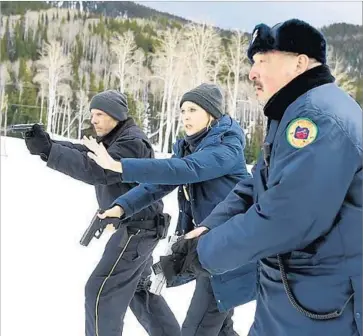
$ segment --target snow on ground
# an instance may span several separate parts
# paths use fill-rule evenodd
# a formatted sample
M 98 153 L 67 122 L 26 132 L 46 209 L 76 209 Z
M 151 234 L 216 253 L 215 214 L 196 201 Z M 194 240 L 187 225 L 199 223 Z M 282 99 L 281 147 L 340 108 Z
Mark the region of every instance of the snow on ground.
M 93 186 L 87 185 L 48 168 L 40 158 L 29 154 L 23 140 L 1 136 L 1 272 L 2 314 L 1 335 L 6 336 L 84 336 L 84 286 L 90 274 L 100 258 L 105 244 L 111 233 L 105 232 L 99 241 L 94 239 L 87 248 L 80 245 L 79 240 L 90 221 L 97 207 Z M 164 295 L 179 322 L 183 322 L 194 288 L 194 282 L 180 287 L 165 290 Z M 252 323 L 255 309 L 255 302 L 236 308 L 234 318 L 236 331 L 242 336 L 246 336 Z M 126 314 L 124 336 L 148 336 L 129 310 Z M 176 194 L 172 193 L 165 198 L 165 210 L 173 216 L 172 226 L 170 232 L 174 231 L 177 214 Z M 155 260 L 165 249 L 166 240 L 160 243 L 154 253 Z

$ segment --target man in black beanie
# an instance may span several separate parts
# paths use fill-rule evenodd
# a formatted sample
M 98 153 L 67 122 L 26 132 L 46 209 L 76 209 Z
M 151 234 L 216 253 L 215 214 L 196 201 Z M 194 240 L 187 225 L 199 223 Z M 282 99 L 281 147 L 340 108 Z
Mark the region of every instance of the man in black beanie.
M 118 122 L 124 122 L 128 117 L 128 110 L 127 97 L 123 94 L 115 90 L 107 90 L 109 91 L 102 92 L 94 96 L 91 101 L 90 105 L 90 109 L 92 116 L 91 121 L 95 128 L 95 130 L 98 136 L 104 136 L 114 128 Z M 103 115 L 102 122 L 106 124 L 99 125 L 100 120 L 94 117 L 98 115 Z
M 180 327 L 175 317 L 162 296 L 151 294 L 149 289 L 152 260 L 152 253 L 160 238 L 157 224 L 163 223 L 162 219 L 167 217 L 162 214 L 163 206 L 162 201 L 157 201 L 121 223 L 109 240 L 100 261 L 91 275 L 85 287 L 85 336 L 118 336 L 122 334 L 124 316 L 128 305 L 150 336 L 170 335 L 180 336 Z M 49 135 L 37 125 L 25 137 L 26 144 L 31 154 L 40 155 L 49 167 L 76 179 L 95 186 L 96 195 L 100 209 L 107 209 L 115 198 L 126 193 L 137 184 L 122 183 L 119 174 L 103 169 L 87 156 L 88 148 L 82 145 L 69 142 L 51 140 Z M 97 135 L 97 141 L 102 142 L 113 159 L 130 158 L 154 158 L 154 152 L 147 137 L 128 115 L 127 96 L 114 90 L 109 90 L 95 95 L 90 103 L 91 121 Z
M 259 278 L 255 320 L 248 336 L 322 336 L 362 335 L 362 147 L 362 109 L 350 96 L 335 84 L 329 68 L 326 64 L 326 40 L 319 31 L 307 23 L 295 18 L 271 27 L 261 24 L 254 29 L 248 52 L 252 65 L 248 78 L 255 84 L 257 97 L 265 102 L 264 113 L 268 120 L 265 140 L 252 180 L 241 180 L 234 189 L 195 230 L 188 234 L 191 239 L 200 236 L 197 247 L 199 262 L 203 268 L 213 275 L 222 274 L 251 262 L 259 262 Z M 231 288 L 230 296 L 238 300 L 238 289 Z

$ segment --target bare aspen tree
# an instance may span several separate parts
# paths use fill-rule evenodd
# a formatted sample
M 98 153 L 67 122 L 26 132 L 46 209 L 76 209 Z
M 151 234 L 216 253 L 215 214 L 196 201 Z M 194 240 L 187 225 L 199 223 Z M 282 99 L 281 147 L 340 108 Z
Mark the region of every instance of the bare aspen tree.
M 7 63 L 5 63 L 5 62 L 0 64 L 0 130 L 3 126 L 4 128 L 4 135 L 6 135 L 7 117 L 8 98 L 6 92 L 6 85 L 10 77 L 8 72 L 7 69 Z
M 104 65 L 104 68 L 101 74 L 104 88 L 106 91 L 109 87 L 109 83 L 112 76 L 112 69 L 113 59 L 114 55 L 110 52 L 108 52 L 109 49 L 106 43 L 104 41 L 101 49 L 105 51 L 101 52 L 101 57 L 103 60 L 102 64 Z
M 110 50 L 114 57 L 115 62 L 112 66 L 113 71 L 116 76 L 119 80 L 120 92 L 124 93 L 125 89 L 125 82 L 127 74 L 128 68 L 132 63 L 132 56 L 136 48 L 136 45 L 134 39 L 134 35 L 132 31 L 126 31 L 123 35 L 117 34 L 112 37 L 110 41 Z
M 242 77 L 248 73 L 248 67 L 246 62 L 247 58 L 247 54 L 248 42 L 246 37 L 239 31 L 235 31 L 232 36 L 230 45 L 228 47 L 228 60 L 227 64 L 228 70 L 227 82 L 229 101 L 229 113 L 232 117 L 236 117 L 237 102 L 239 94 L 240 80 L 241 82 Z
M 69 79 L 70 73 L 70 62 L 69 57 L 64 55 L 62 52 L 62 48 L 59 42 L 55 41 L 51 41 L 50 43 L 46 43 L 41 53 L 41 57 L 39 61 L 37 61 L 37 74 L 34 79 L 34 81 L 42 83 L 46 81 L 48 90 L 48 100 L 47 123 L 47 132 L 51 133 L 54 132 L 53 123 L 54 109 L 56 101 L 57 89 L 59 84 Z
M 102 78 L 104 80 L 104 74 L 110 72 L 110 59 L 111 57 L 107 47 L 107 45 L 101 43 L 101 38 L 92 36 L 89 40 L 91 53 L 90 51 L 89 57 L 91 57 L 93 61 L 91 70 L 95 75 L 97 86 Z M 92 94 L 96 94 L 96 92 L 92 92 Z M 104 86 L 107 87 L 105 84 L 104 82 Z
M 65 23 L 61 25 L 59 25 L 58 32 L 61 32 L 62 40 L 62 45 L 64 49 L 63 51 L 65 55 L 71 52 L 73 47 L 75 44 L 76 37 L 78 34 L 83 42 L 84 42 L 84 36 L 82 33 L 83 27 L 83 23 L 76 21 L 78 22 L 73 22 Z
M 67 114 L 67 107 L 69 106 L 71 98 L 72 98 L 72 91 L 71 87 L 67 84 L 61 84 L 59 87 L 58 92 L 59 92 L 58 96 L 61 100 L 62 101 L 61 106 L 59 106 L 57 110 L 58 114 L 57 125 L 57 134 L 61 134 L 64 133 Z
M 143 50 L 139 48 L 139 49 L 135 50 L 128 72 L 126 83 L 127 90 L 132 94 L 135 100 L 140 100 L 140 94 L 148 77 L 148 69 L 145 68 L 143 64 L 145 60 L 145 54 Z
M 6 136 L 7 118 L 8 99 L 8 95 L 4 93 L 4 94 L 1 95 L 0 106 L 0 130 L 3 126 L 4 128 L 4 133 Z M 4 126 L 3 123 L 3 118 L 4 120 Z
M 171 129 L 172 133 L 171 135 L 172 137 L 172 143 L 174 143 L 175 142 L 179 131 L 181 119 L 181 114 L 179 110 L 179 104 L 181 97 L 184 92 L 182 90 L 181 85 L 177 85 L 175 92 L 174 101 L 173 100 L 172 111 Z
M 78 139 L 81 139 L 81 134 L 83 127 L 83 125 L 84 121 L 88 119 L 90 114 L 89 113 L 89 103 L 87 94 L 84 90 L 80 90 L 77 94 L 78 101 L 79 105 L 78 118 Z
M 2 125 L 1 121 L 3 120 L 2 117 L 5 117 L 4 126 L 6 126 L 6 122 L 7 114 L 6 116 L 8 105 L 8 96 L 6 92 L 6 88 L 10 81 L 10 72 L 9 74 L 10 66 L 10 62 L 2 62 L 4 63 L 0 63 L 0 105 L 1 109 L 0 124 L 0 129 Z
M 190 50 L 191 56 L 189 60 L 189 66 L 194 80 L 193 87 L 211 79 L 212 64 L 211 62 L 212 56 L 218 49 L 221 41 L 219 36 L 212 27 L 205 24 L 190 24 L 185 27 L 185 35 L 188 45 L 184 47 Z
M 332 74 L 335 78 L 335 82 L 345 91 L 349 94 L 354 95 L 356 89 L 354 84 L 355 79 L 349 77 L 347 71 L 347 66 L 344 58 L 337 53 L 332 46 L 328 46 L 327 57 L 327 63 L 330 68 Z
M 182 51 L 180 46 L 181 36 L 181 31 L 168 28 L 159 39 L 161 46 L 154 59 L 152 66 L 155 74 L 154 78 L 163 80 L 164 86 L 162 101 L 162 105 L 160 118 L 159 137 L 159 144 L 160 148 L 164 153 L 168 153 L 168 148 L 172 124 L 172 117 L 174 92 L 180 72 L 178 68 L 180 64 L 178 61 Z M 164 119 L 166 115 L 166 120 L 165 141 L 164 138 Z
M 262 107 L 260 103 L 258 102 L 254 87 L 252 82 L 246 79 L 240 82 L 239 89 L 239 93 L 237 101 L 236 119 L 238 120 L 242 127 L 246 132 L 252 130 L 257 120 L 260 120 L 264 118 Z
M 182 123 L 181 122 L 181 116 L 179 104 L 183 94 L 191 89 L 190 75 L 189 74 L 188 69 L 185 68 L 185 60 L 187 56 L 187 52 L 183 51 L 180 55 L 181 56 L 178 60 L 178 65 L 177 67 L 179 71 L 181 71 L 178 77 L 178 81 L 175 93 L 175 97 L 173 106 L 172 135 L 172 142 L 175 142 L 180 131 Z
M 37 104 L 40 97 L 40 111 L 39 122 L 42 122 L 43 116 L 44 102 L 47 90 L 47 83 L 45 82 L 41 82 L 40 85 L 40 89 L 37 96 Z
M 24 32 L 24 37 L 23 35 L 24 40 L 27 40 L 28 39 L 29 27 L 29 18 L 27 14 L 28 13 L 25 13 L 24 18 L 24 28 L 23 26 Z
M 227 61 L 227 57 L 225 51 L 220 46 L 215 52 L 212 56 L 212 67 L 211 74 L 212 80 L 214 84 L 217 84 L 218 79 L 218 75 L 219 75 L 224 66 L 226 66 Z

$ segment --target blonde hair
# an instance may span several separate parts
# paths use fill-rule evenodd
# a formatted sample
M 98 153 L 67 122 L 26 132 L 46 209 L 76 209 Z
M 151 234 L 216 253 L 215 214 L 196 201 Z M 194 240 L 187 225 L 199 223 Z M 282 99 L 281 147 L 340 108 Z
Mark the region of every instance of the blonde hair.
M 208 128 L 206 129 L 210 129 L 211 127 L 212 122 L 215 120 L 213 116 L 211 115 L 210 114 L 209 120 L 206 127 Z

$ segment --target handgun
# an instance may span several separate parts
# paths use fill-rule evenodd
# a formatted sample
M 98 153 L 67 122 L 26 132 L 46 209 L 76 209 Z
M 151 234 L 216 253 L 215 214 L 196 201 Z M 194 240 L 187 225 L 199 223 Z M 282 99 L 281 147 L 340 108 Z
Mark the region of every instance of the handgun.
M 81 238 L 80 243 L 83 246 L 88 246 L 90 242 L 93 238 L 95 238 L 99 239 L 101 236 L 105 228 L 108 224 L 113 224 L 114 228 L 117 230 L 121 222 L 120 218 L 112 217 L 108 217 L 104 219 L 99 219 L 98 214 L 104 213 L 104 210 L 100 209 L 98 209 L 93 217 L 91 222 L 90 224 L 84 233 Z
M 161 266 L 160 261 L 152 265 L 151 283 L 149 290 L 152 293 L 156 295 L 160 295 L 163 288 L 166 283 L 166 279 L 163 273 Z M 175 234 L 173 235 L 168 237 L 168 243 L 164 256 L 171 255 L 172 253 L 172 245 L 177 242 L 180 237 L 182 237 Z
M 20 133 L 22 133 L 23 136 L 23 138 L 25 133 L 32 132 L 33 128 L 33 126 L 37 124 L 44 130 L 44 125 L 41 123 L 34 123 L 30 124 L 17 124 L 11 125 L 6 128 L 7 132 Z

